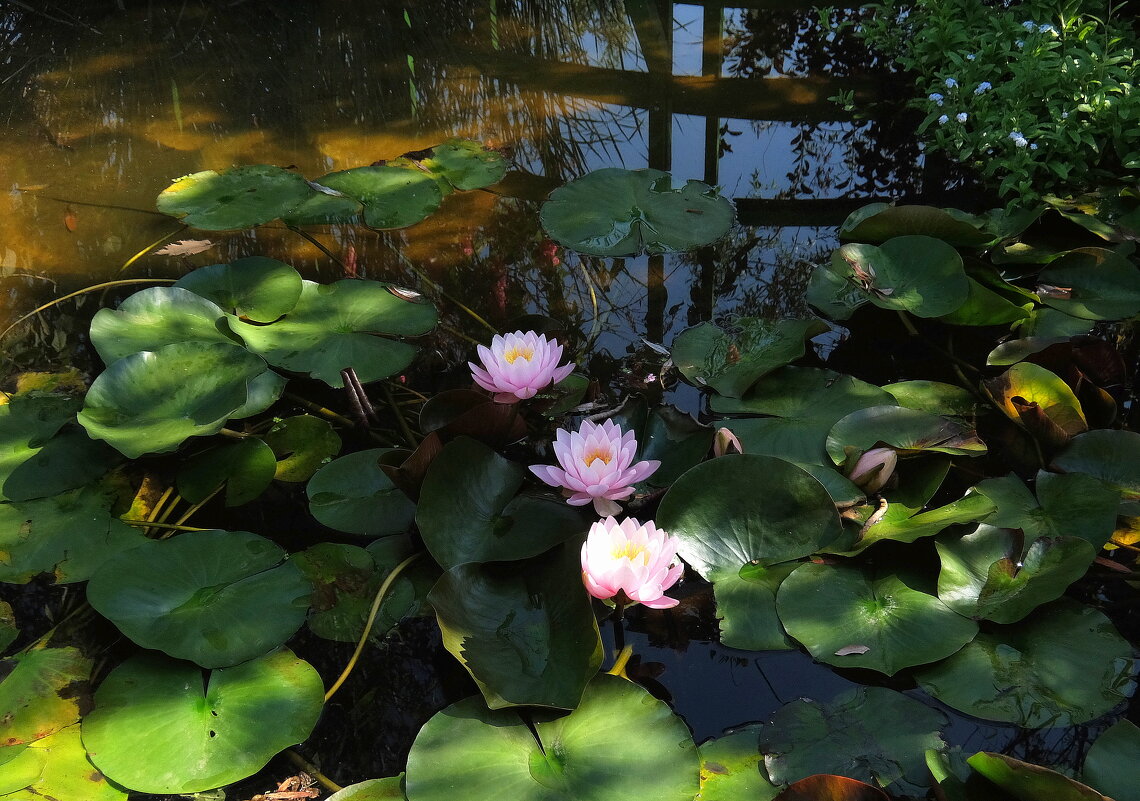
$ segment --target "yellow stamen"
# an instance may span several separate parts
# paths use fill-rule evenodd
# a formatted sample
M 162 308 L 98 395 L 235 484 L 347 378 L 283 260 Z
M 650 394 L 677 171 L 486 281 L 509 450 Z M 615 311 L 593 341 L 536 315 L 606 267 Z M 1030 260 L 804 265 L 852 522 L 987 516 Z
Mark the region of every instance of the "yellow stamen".
M 513 364 L 520 357 L 529 362 L 532 358 L 534 354 L 534 348 L 526 346 L 515 346 L 504 352 L 503 357 L 509 364 Z
M 586 467 L 590 467 L 595 460 L 602 460 L 604 464 L 609 465 L 613 458 L 613 454 L 607 449 L 600 447 L 596 447 L 587 453 L 582 457 Z
M 611 552 L 611 556 L 615 559 L 626 558 L 633 561 L 639 558 L 644 565 L 648 565 L 650 560 L 650 555 L 646 546 L 627 541 L 620 547 L 615 547 Z

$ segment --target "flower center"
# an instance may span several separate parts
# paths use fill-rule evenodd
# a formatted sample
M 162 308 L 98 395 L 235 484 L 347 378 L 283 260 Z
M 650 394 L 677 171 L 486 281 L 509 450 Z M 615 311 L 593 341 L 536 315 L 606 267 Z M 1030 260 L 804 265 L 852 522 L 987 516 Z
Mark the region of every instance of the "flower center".
M 650 554 L 645 545 L 642 545 L 627 541 L 620 547 L 616 547 L 610 552 L 614 560 L 624 558 L 632 561 L 640 559 L 643 565 L 648 565 L 650 560 Z
M 523 346 L 515 346 L 503 352 L 503 357 L 509 364 L 513 364 L 520 357 L 529 362 L 535 353 L 533 347 Z
M 613 454 L 609 449 L 599 446 L 595 446 L 594 448 L 586 452 L 583 457 L 583 461 L 586 467 L 591 467 L 595 460 L 601 460 L 605 465 L 609 465 L 613 458 Z

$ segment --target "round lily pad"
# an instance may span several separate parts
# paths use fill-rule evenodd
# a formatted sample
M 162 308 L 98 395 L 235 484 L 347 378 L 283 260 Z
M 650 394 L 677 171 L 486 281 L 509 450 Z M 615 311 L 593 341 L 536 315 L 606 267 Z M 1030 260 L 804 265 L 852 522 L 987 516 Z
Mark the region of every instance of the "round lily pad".
M 1116 320 L 1131 317 L 1140 312 L 1140 271 L 1132 261 L 1106 248 L 1087 247 L 1066 252 L 1049 264 L 1038 276 L 1039 294 L 1043 303 L 1074 317 L 1095 320 Z
M 1140 500 L 1140 433 L 1130 431 L 1105 429 L 1090 431 L 1074 437 L 1064 451 L 1054 458 L 1052 467 L 1068 473 L 1084 473 L 1099 479 L 1120 492 L 1123 500 Z
M 777 608 L 781 621 L 790 636 L 802 643 L 817 660 L 840 667 L 861 667 L 892 675 L 903 668 L 937 661 L 955 652 L 972 639 L 978 631 L 976 623 L 957 614 L 936 597 L 911 588 L 897 575 L 871 576 L 856 566 L 809 563 L 801 566 L 783 581 L 777 595 Z
M 654 169 L 630 170 L 605 167 L 556 189 L 542 207 L 540 214 L 542 226 L 553 239 L 565 246 L 586 254 L 604 256 L 620 256 L 690 250 L 715 241 L 727 234 L 735 220 L 735 210 L 731 202 L 706 184 L 691 179 L 675 190 L 670 173 Z
M 1134 757 L 1140 750 L 1140 727 L 1126 719 L 1121 719 L 1099 735 L 1088 752 L 1082 768 L 1082 781 L 1119 801 L 1138 801 L 1140 797 L 1140 767 Z
M 251 437 L 234 442 L 226 442 L 196 455 L 183 464 L 177 475 L 177 486 L 180 495 L 190 503 L 199 503 L 220 487 L 225 486 L 225 505 L 230 507 L 244 504 L 258 497 L 272 482 L 278 464 L 271 448 L 260 439 Z
M 169 540 L 151 541 L 106 561 L 87 586 L 88 602 L 136 643 L 209 668 L 229 666 L 264 654 L 285 642 L 304 623 L 312 587 L 295 564 L 286 560 L 285 552 L 269 540 L 247 532 L 216 530 L 186 533 Z
M 1120 493 L 1097 478 L 1081 473 L 1060 474 L 1043 471 L 1037 473 L 1034 483 L 1036 499 L 1022 480 L 1013 475 L 984 480 L 973 486 L 972 491 L 991 499 L 998 508 L 985 520 L 989 525 L 1022 531 L 1027 545 L 1032 539 L 1042 536 L 1083 538 L 1097 551 L 1106 544 L 1115 529 Z
M 110 779 L 137 792 L 161 794 L 192 793 L 217 788 L 254 774 L 280 751 L 309 737 L 323 706 L 323 686 L 319 675 L 309 664 L 283 649 L 244 663 L 204 674 L 198 666 L 151 653 L 137 655 L 113 670 L 95 693 L 95 709 L 82 720 L 82 738 L 93 763 Z
M 108 781 L 89 759 L 81 739 L 80 725 L 71 725 L 24 748 L 17 759 L 0 766 L 0 786 L 9 790 L 3 797 L 12 801 L 47 801 L 51 799 L 81 799 L 85 801 L 126 801 L 128 794 L 124 788 Z
M 200 172 L 178 179 L 157 197 L 156 206 L 160 212 L 179 218 L 186 225 L 203 230 L 232 230 L 248 228 L 271 221 L 284 215 L 314 194 L 303 177 L 272 165 L 248 165 L 219 173 L 212 170 Z
M 1034 436 L 1052 444 L 1062 444 L 1070 438 L 1087 430 L 1088 425 L 1080 403 L 1070 387 L 1057 375 L 1046 369 L 1030 362 L 1016 363 L 1000 376 L 983 382 L 983 386 L 1003 412 L 1011 419 L 1021 424 Z
M 699 788 L 699 759 L 687 727 L 664 703 L 653 698 L 645 689 L 623 679 L 601 674 L 589 684 L 577 709 L 561 718 L 536 720 L 533 731 L 513 711 L 487 711 L 480 698 L 470 698 L 449 706 L 426 723 L 413 744 L 407 760 L 406 792 L 409 801 L 453 801 L 458 790 L 466 801 L 564 801 L 611 801 L 616 798 L 650 798 L 656 801 L 691 801 Z
M 927 773 L 923 755 L 927 749 L 941 750 L 946 747 L 938 731 L 948 722 L 943 714 L 897 692 L 879 687 L 855 687 L 826 704 L 805 699 L 794 701 L 780 708 L 762 732 L 760 745 L 770 779 L 776 784 L 786 784 L 817 774 L 832 774 L 893 787 L 904 793 L 925 794 Z
M 91 341 L 102 359 L 108 365 L 125 356 L 144 351 L 152 351 L 162 346 L 182 342 L 217 342 L 240 345 L 226 327 L 224 311 L 211 301 L 186 289 L 175 287 L 152 287 L 132 294 L 116 309 L 101 308 L 93 317 L 90 330 Z
M 966 388 L 940 382 L 917 380 L 910 380 L 882 386 L 882 390 L 892 396 L 899 406 L 943 415 L 971 417 L 979 413 L 983 402 Z
M 188 290 L 215 303 L 225 311 L 246 320 L 263 323 L 271 322 L 292 309 L 300 296 L 303 283 L 300 274 L 291 266 L 272 258 L 253 256 L 238 259 L 231 263 L 210 265 L 196 269 L 176 281 L 174 286 Z
M 983 247 L 993 243 L 998 238 L 986 229 L 986 218 L 949 208 L 940 208 L 922 205 L 897 205 L 885 203 L 873 203 L 862 207 L 851 213 L 840 227 L 840 238 L 862 242 L 882 242 L 897 236 L 910 235 L 923 235 L 936 238 L 954 246 Z
M 771 801 L 780 793 L 780 789 L 769 782 L 763 764 L 763 757 L 758 748 L 762 726 L 751 725 L 698 745 L 701 762 L 701 788 L 696 801 L 739 801 L 746 798 L 750 801 Z
M 922 689 L 955 709 L 980 718 L 1015 723 L 1026 728 L 1052 727 L 1078 724 L 1106 714 L 1133 691 L 1133 661 L 1131 648 L 1101 612 L 1065 599 L 1040 607 L 1033 615 L 1014 626 L 1004 626 L 992 632 L 983 632 L 952 657 L 916 673 Z
M 273 451 L 278 461 L 274 478 L 279 481 L 296 482 L 306 481 L 328 460 L 339 452 L 342 444 L 339 436 L 328 421 L 309 415 L 296 415 L 277 422 L 265 435 L 264 441 Z
M 88 701 L 86 683 L 90 677 L 92 663 L 75 647 L 34 649 L 10 658 L 0 661 L 0 673 L 4 678 L 0 685 L 0 720 L 4 721 L 0 733 L 0 746 L 8 747 L 30 743 L 53 734 L 78 721 L 80 716 L 80 701 Z
M 437 210 L 442 200 L 441 190 L 432 176 L 419 170 L 393 166 L 364 166 L 327 174 L 316 179 L 315 183 L 341 195 L 313 192 L 310 200 L 282 217 L 291 225 L 303 225 L 352 221 L 359 207 L 363 205 L 363 222 L 370 227 L 384 229 L 407 227 L 423 220 Z M 352 203 L 346 202 L 346 197 L 352 199 Z
M 129 355 L 116 361 L 93 381 L 78 419 L 92 437 L 106 441 L 126 456 L 136 458 L 146 453 L 160 453 L 174 450 L 189 437 L 215 434 L 247 401 L 249 383 L 267 371 L 264 360 L 239 346 L 223 343 L 183 342 Z
M 954 420 L 927 412 L 895 406 L 876 406 L 855 411 L 838 421 L 827 436 L 826 450 L 836 465 L 843 465 L 847 458 L 847 447 L 863 452 L 879 444 L 889 445 L 904 455 L 925 451 L 930 451 L 963 456 L 978 456 L 986 453 L 986 446 L 978 437 L 974 429 Z
M 471 190 L 487 187 L 503 179 L 507 173 L 508 163 L 502 154 L 495 150 L 490 149 L 475 141 L 459 139 L 450 139 L 432 148 L 430 154 L 421 160 L 422 166 L 440 176 L 457 189 L 462 190 Z
M 423 300 L 410 300 L 404 295 L 393 292 L 388 284 L 361 280 L 343 280 L 327 286 L 306 281 L 297 304 L 289 313 L 270 325 L 252 325 L 231 317 L 231 326 L 251 350 L 263 356 L 270 364 L 290 371 L 308 374 L 334 387 L 343 387 L 342 369 L 353 368 L 361 382 L 375 381 L 393 374 L 411 363 L 416 350 L 412 345 L 389 337 L 420 335 L 430 331 L 438 321 L 435 307 Z
M 417 506 L 397 487 L 380 467 L 380 459 L 394 449 L 381 448 L 362 451 L 341 457 L 319 469 L 306 486 L 311 514 L 322 524 L 340 531 L 371 536 L 382 536 L 402 533 L 409 528 L 415 516 Z

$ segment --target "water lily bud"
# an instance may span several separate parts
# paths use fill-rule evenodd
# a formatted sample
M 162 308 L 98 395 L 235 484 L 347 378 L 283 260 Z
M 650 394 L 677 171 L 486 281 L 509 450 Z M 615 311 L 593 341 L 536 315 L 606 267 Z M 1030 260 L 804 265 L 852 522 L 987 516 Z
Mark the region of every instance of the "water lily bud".
M 880 447 L 869 450 L 862 454 L 848 473 L 848 478 L 866 492 L 873 493 L 881 489 L 894 472 L 897 462 L 897 453 L 890 447 Z
M 721 427 L 716 432 L 714 440 L 713 449 L 714 457 L 720 457 L 730 453 L 743 453 L 743 448 L 737 436 L 729 428 Z
M 566 378 L 574 369 L 574 363 L 556 366 L 564 350 L 557 341 L 531 331 L 517 332 L 494 336 L 490 348 L 480 345 L 477 349 L 482 367 L 469 362 L 473 380 L 481 387 L 495 394 L 494 400 L 501 403 L 513 403 L 533 397 L 536 393 Z
M 620 513 L 620 506 L 615 502 L 630 497 L 634 491 L 633 485 L 643 480 L 656 471 L 660 464 L 658 460 L 648 460 L 632 463 L 638 449 L 633 431 L 622 434 L 621 428 L 610 419 L 599 425 L 587 420 L 576 433 L 559 428 L 552 448 L 561 467 L 534 464 L 529 468 L 537 477 L 550 486 L 561 487 L 570 505 L 584 505 L 592 502 L 595 510 L 601 517 Z
M 655 526 L 651 520 L 643 524 L 629 517 L 620 524 L 611 516 L 593 524 L 583 546 L 581 559 L 584 584 L 591 595 L 604 600 L 624 594 L 624 598 L 658 610 L 678 605 L 678 600 L 664 596 L 664 592 L 680 578 L 684 568 L 677 558 L 677 540 Z

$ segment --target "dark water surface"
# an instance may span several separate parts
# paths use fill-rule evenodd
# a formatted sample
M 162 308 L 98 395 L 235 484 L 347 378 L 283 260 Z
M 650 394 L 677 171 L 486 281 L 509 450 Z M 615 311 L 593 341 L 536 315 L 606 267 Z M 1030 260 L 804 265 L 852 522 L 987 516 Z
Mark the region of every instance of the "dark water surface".
M 809 268 L 836 247 L 836 227 L 849 211 L 875 198 L 925 199 L 938 204 L 961 183 L 944 169 L 924 164 L 907 119 L 852 120 L 827 98 L 841 89 L 890 96 L 891 81 L 857 42 L 824 33 L 807 5 L 775 0 L 734 4 L 557 0 L 456 2 L 123 2 L 0 4 L 0 328 L 52 297 L 98 282 L 137 276 L 177 276 L 197 267 L 256 253 L 277 257 L 324 281 L 344 274 L 311 243 L 278 225 L 235 234 L 193 233 L 153 211 L 156 194 L 181 174 L 251 163 L 292 165 L 309 177 L 397 156 L 459 135 L 509 152 L 517 169 L 497 191 L 454 194 L 434 217 L 410 229 L 380 234 L 348 226 L 315 233 L 320 242 L 362 276 L 423 288 L 415 266 L 498 328 L 529 312 L 564 321 L 590 356 L 589 368 L 619 392 L 641 391 L 699 411 L 694 390 L 665 390 L 653 380 L 664 359 L 645 343 L 670 343 L 677 332 L 704 319 L 800 314 Z M 783 703 L 804 696 L 827 701 L 852 681 L 796 652 L 757 654 L 720 647 L 706 588 L 690 587 L 691 596 L 672 614 L 633 610 L 626 625 L 644 669 L 701 740 L 743 723 L 765 720 Z M 696 254 L 618 259 L 581 258 L 549 243 L 538 225 L 537 204 L 553 186 L 602 166 L 655 167 L 718 185 L 736 201 L 742 224 L 728 240 Z M 404 625 L 383 652 L 375 651 L 329 708 L 305 753 L 336 781 L 347 783 L 399 772 L 411 738 L 431 713 L 473 690 L 427 620 Z M 99 296 L 56 308 L 3 342 L 7 372 L 54 362 L 87 364 L 82 334 Z M 1029 733 L 955 717 L 946 738 L 966 751 L 1004 749 L 1032 759 L 1072 759 L 1087 743 L 1088 731 Z M 424 361 L 446 387 L 463 383 L 463 362 L 484 331 L 455 305 L 435 294 L 446 329 Z M 297 498 L 281 497 L 273 514 L 250 512 L 227 526 L 265 532 L 306 515 Z M 352 647 L 308 640 L 297 649 L 329 678 L 340 670 Z M 210 239 L 211 249 L 193 256 L 134 256 L 156 240 Z M 279 758 L 266 774 L 277 781 L 295 768 Z

